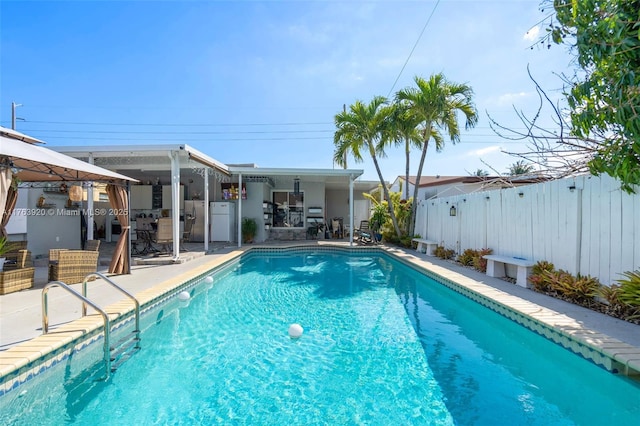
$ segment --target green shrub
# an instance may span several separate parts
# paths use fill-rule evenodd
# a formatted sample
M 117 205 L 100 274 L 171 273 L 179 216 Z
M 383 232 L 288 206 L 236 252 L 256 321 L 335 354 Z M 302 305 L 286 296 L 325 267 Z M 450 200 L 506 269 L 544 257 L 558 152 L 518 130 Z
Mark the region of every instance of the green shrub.
M 531 275 L 529 276 L 528 280 L 534 290 L 544 293 L 550 291 L 550 285 L 549 281 L 546 277 L 545 273 L 552 272 L 555 270 L 554 264 L 546 261 L 539 261 L 533 266 Z
M 567 273 L 572 279 L 563 280 L 561 283 L 564 287 L 557 290 L 560 293 L 568 300 L 577 304 L 589 307 L 593 305 L 595 301 L 595 297 L 599 294 L 599 289 L 601 285 L 598 279 L 588 276 L 583 276 L 579 274 L 575 277 Z
M 434 251 L 434 255 L 442 259 L 452 259 L 455 255 L 455 251 L 451 249 L 446 249 L 442 246 L 437 246 L 435 250 Z
M 626 279 L 616 280 L 621 284 L 620 295 L 620 299 L 622 302 L 634 307 L 640 308 L 640 269 L 639 271 L 629 272 L 630 271 L 622 273 L 628 278 Z
M 640 271 L 627 271 L 622 274 L 628 278 L 617 280 L 620 285 L 618 297 L 619 301 L 625 305 L 627 314 L 628 315 L 627 319 L 631 319 L 640 318 Z
M 473 267 L 477 270 L 484 273 L 486 272 L 487 264 L 487 260 L 482 257 L 490 254 L 494 251 L 489 248 L 482 248 L 484 249 L 477 250 L 475 255 L 473 259 Z
M 462 265 L 469 266 L 473 266 L 474 258 L 478 256 L 478 251 L 473 249 L 465 249 L 463 253 L 458 257 L 458 263 L 459 261 Z

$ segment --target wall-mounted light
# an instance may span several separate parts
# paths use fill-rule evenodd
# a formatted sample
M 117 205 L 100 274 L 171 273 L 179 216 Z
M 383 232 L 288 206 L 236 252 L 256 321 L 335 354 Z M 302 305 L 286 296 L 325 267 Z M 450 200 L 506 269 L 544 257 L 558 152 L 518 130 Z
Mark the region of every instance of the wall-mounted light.
M 573 184 L 567 188 L 572 192 L 576 189 L 576 188 L 575 184 Z
M 450 216 L 455 216 L 457 215 L 457 211 L 455 206 L 451 206 L 450 210 L 449 211 Z
M 524 194 L 523 192 L 519 192 L 518 195 L 520 198 L 523 198 Z
M 82 200 L 83 198 L 83 192 L 82 187 L 78 185 L 74 185 L 69 188 L 69 199 L 74 202 L 78 202 Z
M 490 200 L 490 197 L 488 196 L 485 197 L 486 200 Z
M 294 194 L 295 196 L 299 195 L 300 191 L 300 180 L 297 176 L 294 180 Z

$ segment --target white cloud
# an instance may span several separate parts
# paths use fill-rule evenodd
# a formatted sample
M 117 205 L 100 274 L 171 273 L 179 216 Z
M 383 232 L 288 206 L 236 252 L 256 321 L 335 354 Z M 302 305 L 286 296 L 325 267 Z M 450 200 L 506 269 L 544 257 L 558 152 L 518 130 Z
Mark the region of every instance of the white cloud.
M 523 39 L 527 41 L 536 41 L 538 38 L 540 30 L 540 26 L 537 26 L 533 27 L 528 31 L 524 34 Z
M 515 93 L 507 93 L 500 95 L 497 99 L 497 105 L 502 106 L 515 104 L 531 96 L 535 92 L 517 92 Z
M 500 152 L 502 147 L 498 146 L 488 146 L 490 147 L 483 148 L 476 150 L 468 151 L 466 155 L 474 157 L 479 157 L 495 152 Z

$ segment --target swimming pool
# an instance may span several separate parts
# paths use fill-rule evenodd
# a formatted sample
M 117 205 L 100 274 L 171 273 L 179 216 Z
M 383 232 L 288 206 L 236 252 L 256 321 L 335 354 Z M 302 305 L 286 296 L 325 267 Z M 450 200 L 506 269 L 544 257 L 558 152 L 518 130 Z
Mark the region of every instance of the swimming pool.
M 80 352 L 0 398 L 0 424 L 132 424 L 153 422 L 163 424 L 289 424 L 630 424 L 640 416 L 640 387 L 628 379 L 613 375 L 380 252 L 348 255 L 324 251 L 304 251 L 291 254 L 250 254 L 231 267 L 216 274 L 214 284 L 201 283 L 190 288 L 191 300 L 183 303 L 174 297 L 144 315 L 142 349 L 106 382 L 84 383 L 82 377 L 100 361 L 100 346 Z M 301 339 L 293 340 L 287 336 L 288 325 L 296 321 L 306 329 Z

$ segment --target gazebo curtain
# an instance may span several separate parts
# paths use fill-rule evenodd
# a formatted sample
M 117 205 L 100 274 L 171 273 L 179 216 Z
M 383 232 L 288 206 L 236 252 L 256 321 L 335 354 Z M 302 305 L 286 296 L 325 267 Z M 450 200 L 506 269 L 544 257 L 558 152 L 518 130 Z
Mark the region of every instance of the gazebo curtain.
M 17 192 L 12 186 L 12 173 L 10 167 L 0 167 L 0 237 L 7 236 L 5 228 L 17 200 Z
M 106 188 L 111 208 L 117 213 L 117 218 L 121 225 L 121 233 L 116 245 L 109 269 L 109 273 L 122 274 L 130 273 L 129 255 L 128 251 L 129 247 L 128 241 L 130 232 L 129 215 L 129 205 L 127 192 L 125 187 L 109 184 Z

